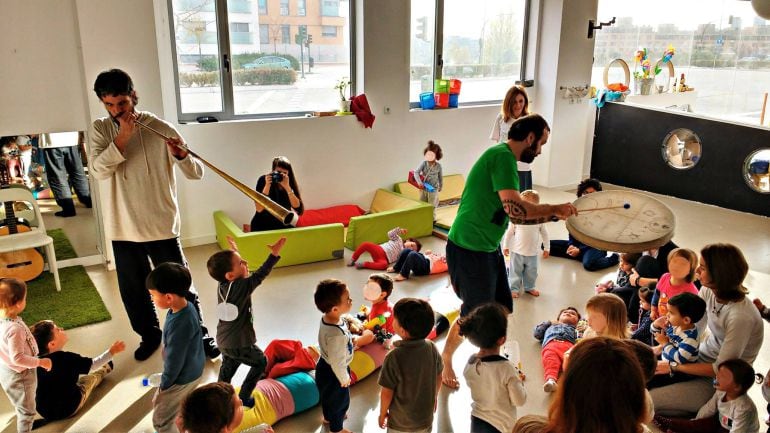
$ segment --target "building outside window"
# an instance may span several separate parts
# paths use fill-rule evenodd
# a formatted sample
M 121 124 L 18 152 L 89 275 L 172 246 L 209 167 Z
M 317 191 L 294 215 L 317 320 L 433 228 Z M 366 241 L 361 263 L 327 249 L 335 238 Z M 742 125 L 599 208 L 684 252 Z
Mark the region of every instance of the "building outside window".
M 770 82 L 770 22 L 757 17 L 749 2 L 714 0 L 682 0 L 676 1 L 652 0 L 643 8 L 633 8 L 633 15 L 624 3 L 611 0 L 599 0 L 598 17 L 602 22 L 616 16 L 616 24 L 595 33 L 594 65 L 591 83 L 599 88 L 603 87 L 604 66 L 614 59 L 624 59 L 633 73 L 641 70 L 634 60 L 634 54 L 640 47 L 648 49 L 648 57 L 653 65 L 659 60 L 670 43 L 676 49 L 672 60 L 677 80 L 685 73 L 686 84 L 696 90 L 677 98 L 695 100 L 689 107 L 693 112 L 727 120 L 753 124 L 759 123 L 764 95 Z M 669 84 L 668 70 L 665 66 L 655 79 L 655 84 L 666 88 Z M 610 68 L 608 82 L 622 82 L 624 78 L 620 68 Z M 634 90 L 633 76 L 629 87 Z M 653 13 L 665 9 L 665 14 Z
M 306 0 L 297 0 L 297 15 L 300 16 L 306 16 Z
M 337 27 L 335 26 L 322 26 L 322 36 L 325 37 L 337 37 Z
M 268 10 L 266 1 L 232 0 L 171 0 L 169 20 L 174 28 L 171 36 L 178 97 L 178 121 L 183 122 L 194 121 L 201 115 L 213 116 L 220 120 L 260 117 L 272 118 L 303 115 L 308 112 L 338 110 L 340 97 L 334 87 L 343 77 L 355 77 L 353 57 L 354 49 L 351 45 L 351 17 L 356 17 L 353 0 L 333 0 L 337 8 L 335 16 L 322 16 L 320 9 L 307 8 L 307 0 L 298 0 L 297 9 L 304 9 L 305 16 L 299 19 L 283 15 L 289 12 L 289 0 L 279 0 L 278 7 Z M 307 47 L 299 45 L 296 36 L 302 29 L 311 29 L 316 39 Z M 322 27 L 327 27 L 326 32 L 337 36 L 322 37 Z M 316 62 L 308 76 L 310 56 Z

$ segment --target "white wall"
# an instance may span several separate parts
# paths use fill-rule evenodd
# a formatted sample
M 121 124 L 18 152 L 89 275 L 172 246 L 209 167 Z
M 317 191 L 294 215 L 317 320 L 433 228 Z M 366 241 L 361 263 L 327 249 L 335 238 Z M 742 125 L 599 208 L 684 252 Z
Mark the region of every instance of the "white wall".
M 0 0 L 0 11 L 4 24 L 0 44 L 0 94 L 2 98 L 0 105 L 0 135 L 15 135 L 41 132 L 41 122 L 46 125 L 45 132 L 58 132 L 84 130 L 88 123 L 83 96 L 85 87 L 80 61 L 79 38 L 73 0 Z
M 363 1 L 364 53 L 365 91 L 376 118 L 374 129 L 365 129 L 353 116 L 327 118 L 266 120 L 180 125 L 180 130 L 191 147 L 208 160 L 249 185 L 254 184 L 258 176 L 269 171 L 272 157 L 283 154 L 293 162 L 307 207 L 314 208 L 343 203 L 354 203 L 367 207 L 376 188 L 390 188 L 394 182 L 406 180 L 407 172 L 419 163 L 425 143 L 431 138 L 442 145 L 445 156 L 442 162 L 445 173 L 467 173 L 479 153 L 489 145 L 488 136 L 492 121 L 499 109 L 498 105 L 445 110 L 410 112 L 408 107 L 409 1 L 405 0 Z M 113 67 L 124 69 L 132 75 L 140 98 L 139 109 L 152 111 L 174 122 L 176 108 L 166 2 L 107 0 L 98 1 L 75 0 L 82 55 L 83 81 L 88 90 L 100 71 Z M 584 38 L 587 19 L 595 16 L 596 0 L 575 3 L 564 0 L 545 0 L 542 6 L 544 13 L 536 68 L 538 84 L 533 94 L 536 109 L 551 121 L 554 136 L 534 166 L 535 182 L 542 185 L 573 185 L 582 177 L 585 127 L 582 123 L 589 105 L 573 106 L 556 96 L 555 87 L 589 82 L 592 42 Z M 218 208 L 227 211 L 239 222 L 248 222 L 253 211 L 249 200 L 219 177 L 210 172 L 200 181 L 179 180 L 179 199 L 182 216 L 182 238 L 188 245 L 211 242 L 215 238 L 211 213 Z M 91 91 L 85 90 L 91 118 L 104 116 L 104 110 Z M 390 107 L 390 114 L 384 115 L 385 106 Z M 501 98 L 507 89 L 500 88 Z

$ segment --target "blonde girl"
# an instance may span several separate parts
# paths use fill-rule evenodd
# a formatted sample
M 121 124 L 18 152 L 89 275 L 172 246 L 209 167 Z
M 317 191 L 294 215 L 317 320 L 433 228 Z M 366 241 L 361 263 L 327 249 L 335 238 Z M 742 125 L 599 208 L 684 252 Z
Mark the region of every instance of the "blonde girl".
M 625 304 L 621 298 L 616 295 L 609 293 L 600 293 L 590 298 L 587 303 L 585 309 L 588 325 L 583 338 L 588 338 L 598 336 L 603 336 L 620 339 L 624 339 L 629 337 L 627 327 L 627 313 Z

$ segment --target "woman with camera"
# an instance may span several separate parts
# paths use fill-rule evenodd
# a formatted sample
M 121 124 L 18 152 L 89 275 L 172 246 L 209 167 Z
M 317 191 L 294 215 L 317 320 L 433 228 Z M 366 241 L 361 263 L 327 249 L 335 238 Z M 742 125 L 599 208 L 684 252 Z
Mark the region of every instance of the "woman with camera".
M 259 178 L 255 189 L 267 196 L 276 203 L 301 215 L 304 211 L 304 207 L 294 172 L 289 160 L 283 156 L 279 156 L 273 159 L 271 172 Z M 251 232 L 273 230 L 291 227 L 274 217 L 260 204 L 255 203 L 256 212 L 252 219 L 250 228 Z

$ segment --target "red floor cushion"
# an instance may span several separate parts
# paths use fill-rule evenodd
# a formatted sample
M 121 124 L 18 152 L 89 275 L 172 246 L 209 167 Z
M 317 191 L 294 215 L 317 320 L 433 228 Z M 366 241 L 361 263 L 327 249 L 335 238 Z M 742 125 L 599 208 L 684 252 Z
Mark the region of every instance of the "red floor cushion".
M 356 205 L 339 205 L 321 209 L 312 209 L 306 210 L 300 217 L 296 227 L 303 227 L 312 226 L 335 223 L 341 223 L 347 228 L 351 217 L 358 216 L 365 214 L 365 210 Z

